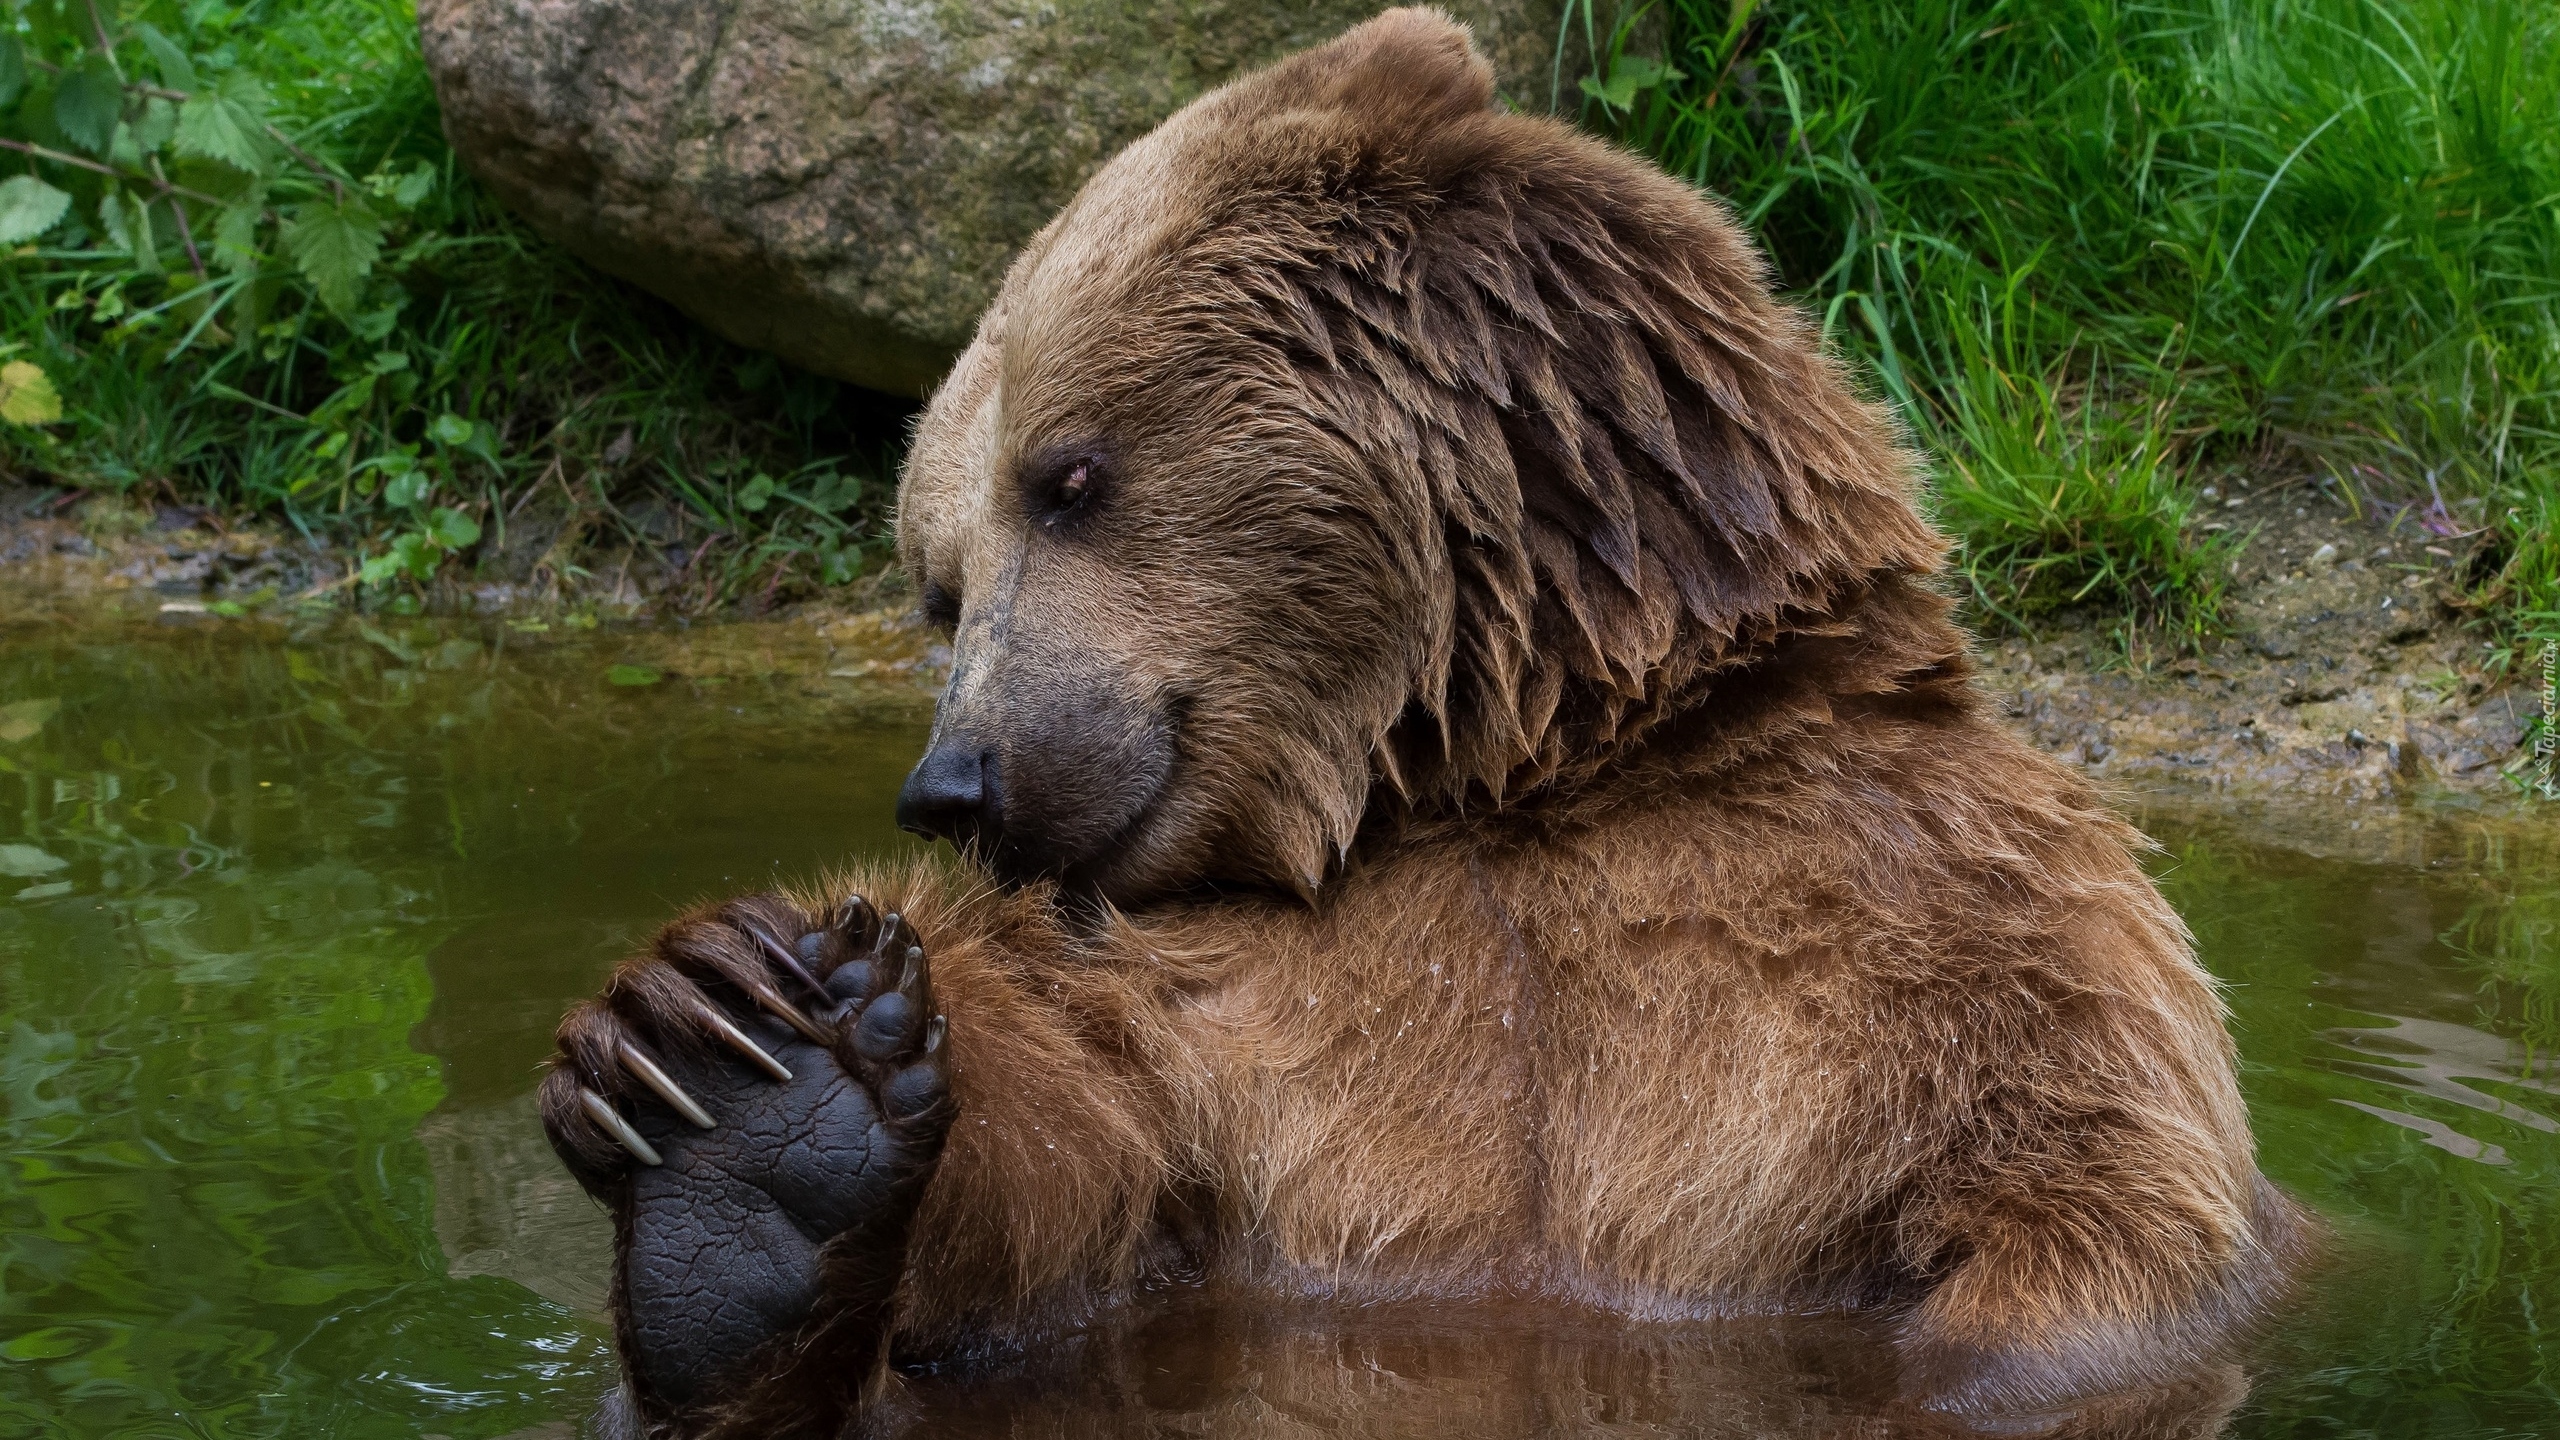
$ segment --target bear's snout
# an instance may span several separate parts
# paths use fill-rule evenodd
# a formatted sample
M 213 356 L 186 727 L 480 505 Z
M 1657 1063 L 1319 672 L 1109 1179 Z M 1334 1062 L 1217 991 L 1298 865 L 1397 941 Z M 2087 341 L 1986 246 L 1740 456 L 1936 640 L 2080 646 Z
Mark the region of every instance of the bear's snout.
M 987 772 L 994 756 L 981 746 L 958 747 L 936 743 L 916 765 L 904 783 L 896 805 L 895 818 L 900 828 L 925 838 L 947 840 L 959 849 L 986 848 L 995 837 L 986 833 L 991 818 Z
M 1076 665 L 1042 664 L 1040 654 L 1009 650 L 983 671 L 964 663 L 942 702 L 929 749 L 906 778 L 895 814 L 901 828 L 972 853 L 1009 884 L 1051 878 L 1075 887 L 1110 888 L 1119 852 L 1139 829 L 1170 778 L 1178 748 L 1176 708 L 1150 703 L 1139 686 L 1088 659 Z

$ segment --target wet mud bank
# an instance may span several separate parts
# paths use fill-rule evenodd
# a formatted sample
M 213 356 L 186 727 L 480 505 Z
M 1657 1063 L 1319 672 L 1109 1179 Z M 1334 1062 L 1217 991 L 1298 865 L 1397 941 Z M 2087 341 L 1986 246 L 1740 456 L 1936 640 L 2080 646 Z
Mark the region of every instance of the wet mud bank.
M 2127 641 L 2109 616 L 2065 617 L 2031 636 L 1985 637 L 1982 683 L 2035 742 L 2100 779 L 2135 789 L 2217 793 L 2239 801 L 2518 798 L 2535 775 L 2527 744 L 2542 709 L 2540 656 L 2500 657 L 2483 626 L 2453 602 L 2466 545 L 2410 510 L 2385 515 L 2300 480 L 2207 492 L 2221 525 L 2247 536 L 2229 577 L 2224 631 L 2192 653 Z

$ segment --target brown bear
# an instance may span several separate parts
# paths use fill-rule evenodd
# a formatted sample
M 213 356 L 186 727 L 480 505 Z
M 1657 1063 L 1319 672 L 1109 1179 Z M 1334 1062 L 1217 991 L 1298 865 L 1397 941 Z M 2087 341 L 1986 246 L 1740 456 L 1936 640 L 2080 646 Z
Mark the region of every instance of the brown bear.
M 900 819 L 958 845 L 958 865 L 893 867 L 683 917 L 564 1022 L 543 1108 L 556 1147 L 618 1222 L 615 1306 L 628 1424 L 675 1433 L 772 1434 L 844 1424 L 900 1356 L 1022 1345 L 1153 1284 L 1192 1282 L 1339 1301 L 1500 1300 L 1661 1319 L 1841 1307 L 1887 1318 L 1913 1413 L 2033 1410 L 2179 1380 L 2276 1293 L 2298 1222 L 2257 1170 L 2215 989 L 2099 796 L 1988 714 L 1937 576 L 1946 544 L 1913 507 L 1917 465 L 1886 414 L 1857 396 L 1719 203 L 1561 122 L 1503 111 L 1466 32 L 1432 10 L 1398 10 L 1202 98 L 1109 163 L 1025 252 L 920 426 L 900 492 L 899 555 L 955 665 Z

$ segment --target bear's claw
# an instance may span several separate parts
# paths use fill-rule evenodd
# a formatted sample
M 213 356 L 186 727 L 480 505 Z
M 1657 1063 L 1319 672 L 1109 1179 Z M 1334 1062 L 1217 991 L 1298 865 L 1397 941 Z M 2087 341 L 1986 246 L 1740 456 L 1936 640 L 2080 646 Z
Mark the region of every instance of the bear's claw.
M 747 1058 L 777 1083 L 787 1083 L 794 1078 L 792 1072 L 758 1045 L 725 1016 L 704 1001 L 696 1006 L 696 1017 L 717 1037 Z
M 611 1103 L 593 1090 L 580 1087 L 577 1093 L 582 1108 L 640 1163 L 651 1166 L 663 1165 L 663 1159 L 613 1107 Z
M 833 1003 L 835 999 L 806 967 L 801 958 L 785 948 L 759 925 L 749 921 L 742 921 L 740 927 L 755 940 L 765 953 L 823 1002 Z M 814 931 L 801 937 L 803 946 L 814 953 L 823 947 L 808 942 L 824 940 L 824 933 Z
M 761 896 L 667 928 L 647 954 L 619 970 L 603 996 L 573 1012 L 560 1027 L 560 1060 L 544 1086 L 544 1119 L 554 1145 L 582 1182 L 617 1213 L 617 1326 L 634 1399 L 653 1414 L 674 1415 L 794 1363 L 813 1336 L 880 1330 L 902 1265 L 908 1224 L 952 1119 L 945 1017 L 934 1013 L 929 962 L 910 924 L 855 897 L 836 909 L 830 924 Z M 784 997 L 783 987 L 816 995 L 815 1015 Z

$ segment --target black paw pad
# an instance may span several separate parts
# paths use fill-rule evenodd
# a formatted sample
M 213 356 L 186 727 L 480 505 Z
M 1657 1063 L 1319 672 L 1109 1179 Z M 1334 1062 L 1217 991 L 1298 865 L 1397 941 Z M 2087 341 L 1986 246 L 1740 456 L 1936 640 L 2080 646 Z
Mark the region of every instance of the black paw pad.
M 616 1059 L 618 1068 L 592 1061 L 557 1079 L 630 1159 L 620 1208 L 622 1336 L 636 1393 L 657 1405 L 680 1407 L 711 1398 L 759 1363 L 758 1352 L 822 1313 L 885 1306 L 902 1270 L 907 1228 L 953 1117 L 942 1018 L 932 1013 L 928 968 L 904 921 L 848 907 L 858 924 L 773 941 L 756 934 L 755 916 L 730 922 L 778 968 L 770 983 L 707 975 L 685 985 L 631 986 L 630 994 L 663 997 L 648 1015 L 619 1014 L 579 1053 Z M 792 985 L 786 972 L 825 976 Z

